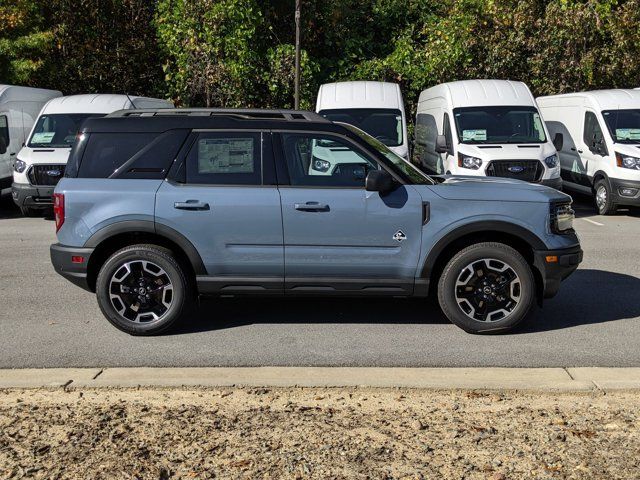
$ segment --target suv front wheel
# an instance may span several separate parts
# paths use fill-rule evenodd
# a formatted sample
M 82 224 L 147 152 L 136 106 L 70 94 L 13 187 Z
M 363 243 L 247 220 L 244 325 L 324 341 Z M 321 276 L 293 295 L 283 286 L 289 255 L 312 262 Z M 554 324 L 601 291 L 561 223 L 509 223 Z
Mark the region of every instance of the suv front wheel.
M 535 300 L 535 282 L 531 268 L 521 254 L 513 248 L 501 243 L 486 242 L 472 245 L 458 252 L 447 264 L 439 281 L 438 288 L 438 297 L 441 308 L 451 322 L 470 333 L 477 333 L 503 331 L 514 327 L 524 319 L 531 309 Z
M 155 245 L 144 245 L 140 244 L 124 248 L 116 252 L 104 263 L 97 277 L 96 292 L 98 303 L 103 314 L 116 328 L 133 335 L 153 335 L 166 331 L 181 317 L 187 296 L 187 281 L 183 270 L 169 250 Z

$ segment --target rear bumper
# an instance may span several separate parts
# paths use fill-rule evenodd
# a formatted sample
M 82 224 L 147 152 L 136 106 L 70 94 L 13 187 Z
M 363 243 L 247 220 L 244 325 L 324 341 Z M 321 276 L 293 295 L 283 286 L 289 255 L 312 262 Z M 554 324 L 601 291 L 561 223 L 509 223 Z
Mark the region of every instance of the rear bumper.
M 57 273 L 58 273 L 74 284 L 88 291 L 93 291 L 88 282 L 87 267 L 89 260 L 94 250 L 94 248 L 69 247 L 59 244 L 52 244 L 50 247 L 50 255 L 53 266 Z M 73 262 L 73 257 L 82 257 L 82 262 L 77 258 Z
M 15 203 L 20 207 L 45 208 L 51 207 L 53 203 L 52 198 L 55 186 L 35 186 L 27 184 L 12 183 L 12 197 Z
M 551 298 L 556 295 L 559 289 L 561 282 L 576 270 L 583 259 L 583 252 L 578 244 L 577 246 L 566 249 L 556 250 L 538 250 L 534 251 L 534 265 L 540 273 L 542 277 L 542 298 Z M 556 257 L 557 261 L 547 261 L 548 257 Z
M 613 178 L 609 178 L 610 185 L 612 190 L 613 198 L 614 203 L 621 205 L 640 206 L 640 181 L 628 180 L 622 180 Z
M 542 185 L 550 187 L 560 191 L 562 190 L 563 183 L 562 178 L 558 177 L 558 178 L 549 179 L 545 179 L 541 181 Z

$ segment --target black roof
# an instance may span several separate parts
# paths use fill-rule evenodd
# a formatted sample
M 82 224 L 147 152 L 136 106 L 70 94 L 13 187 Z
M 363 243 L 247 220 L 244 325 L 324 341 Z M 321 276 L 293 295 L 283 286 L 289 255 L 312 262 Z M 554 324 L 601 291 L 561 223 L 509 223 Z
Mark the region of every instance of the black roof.
M 81 132 L 160 132 L 173 129 L 278 129 L 307 130 L 315 128 L 332 131 L 342 130 L 339 126 L 314 112 L 291 110 L 243 109 L 212 109 L 198 108 L 196 109 L 140 109 L 120 110 L 103 117 L 87 119 L 82 125 Z

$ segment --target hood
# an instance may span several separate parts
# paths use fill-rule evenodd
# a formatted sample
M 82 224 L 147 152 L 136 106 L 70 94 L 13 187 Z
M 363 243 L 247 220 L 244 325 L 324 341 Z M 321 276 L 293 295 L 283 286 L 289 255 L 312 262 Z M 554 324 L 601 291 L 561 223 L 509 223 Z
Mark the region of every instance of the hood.
M 493 177 L 459 176 L 444 175 L 432 177 L 441 183 L 428 187 L 440 197 L 451 200 L 523 202 L 532 202 L 547 203 L 553 201 L 570 201 L 571 197 L 552 188 L 513 179 Z
M 18 154 L 17 158 L 30 165 L 33 164 L 66 164 L 71 150 L 70 148 L 39 148 L 23 147 Z
M 624 155 L 632 156 L 636 157 L 640 157 L 640 144 L 632 144 L 614 143 L 614 151 Z
M 483 144 L 479 145 L 473 144 L 458 144 L 458 151 L 466 155 L 474 156 L 486 160 L 523 160 L 532 159 L 541 160 L 556 153 L 555 147 L 548 141 L 541 144 Z

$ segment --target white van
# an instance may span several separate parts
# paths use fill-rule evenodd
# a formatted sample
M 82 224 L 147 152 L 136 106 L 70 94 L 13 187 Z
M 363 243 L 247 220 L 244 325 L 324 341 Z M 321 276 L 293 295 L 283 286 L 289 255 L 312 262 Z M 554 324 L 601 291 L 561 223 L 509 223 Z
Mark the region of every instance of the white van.
M 45 103 L 51 99 L 63 95 L 59 91 L 9 85 L 0 85 L 0 194 L 9 192 L 11 186 L 13 165 L 18 151 L 22 148 L 39 112 Z
M 83 121 L 90 117 L 102 116 L 123 109 L 174 108 L 173 104 L 166 100 L 117 94 L 83 94 L 56 98 L 51 100 L 43 107 L 24 147 L 19 153 L 14 166 L 12 192 L 13 199 L 24 215 L 33 215 L 36 210 L 50 207 L 52 203 L 52 194 L 55 186 L 64 173 L 66 163 L 77 132 Z
M 377 139 L 400 157 L 408 159 L 408 149 L 407 126 L 403 100 L 399 85 L 394 83 L 369 81 L 348 81 L 321 85 L 317 96 L 316 112 L 332 121 L 348 123 L 364 131 Z M 330 144 L 324 145 L 314 145 L 313 153 L 317 161 L 312 162 L 310 174 L 330 174 L 337 164 L 349 161 L 341 158 L 339 149 L 332 149 Z M 347 157 L 352 160 L 353 155 Z
M 562 188 L 558 158 L 554 144 L 560 137 L 552 142 L 540 115 L 535 100 L 527 86 L 521 82 L 502 80 L 468 80 L 441 84 L 425 90 L 420 94 L 416 117 L 414 150 L 411 162 L 429 173 L 442 174 L 505 177 L 543 184 L 558 189 Z
M 567 188 L 594 196 L 599 213 L 604 215 L 614 213 L 618 205 L 640 206 L 640 91 L 631 89 L 617 89 L 584 92 L 542 97 L 537 99 L 549 131 L 564 135 L 564 145 L 559 151 L 563 180 Z

